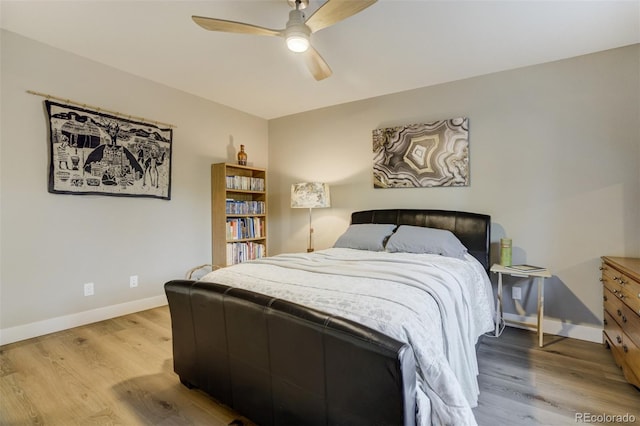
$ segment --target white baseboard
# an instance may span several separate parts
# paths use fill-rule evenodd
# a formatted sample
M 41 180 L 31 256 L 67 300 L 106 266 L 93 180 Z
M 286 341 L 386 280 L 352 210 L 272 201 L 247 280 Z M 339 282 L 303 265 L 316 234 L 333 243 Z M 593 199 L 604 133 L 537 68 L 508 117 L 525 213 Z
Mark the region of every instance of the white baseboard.
M 157 307 L 167 305 L 166 295 L 161 295 L 96 309 L 9 328 L 0 329 L 0 345 L 3 345 L 75 327 Z M 550 319 L 545 319 L 543 325 L 544 333 L 599 343 L 602 343 L 602 327 L 569 324 Z M 537 321 L 536 316 L 527 316 L 505 313 L 504 318 L 506 325 L 522 329 L 535 330 Z
M 545 318 L 543 322 L 543 333 L 566 337 L 598 343 L 603 343 L 602 327 L 583 325 L 578 325 L 566 323 L 556 320 Z M 504 313 L 505 324 L 513 327 L 531 330 L 536 330 L 537 316 L 524 316 L 508 313 Z
M 43 335 L 116 317 L 157 307 L 162 306 L 167 304 L 167 300 L 165 295 L 162 295 L 104 307 L 77 313 L 4 329 L 0 329 L 0 345 L 3 345 Z

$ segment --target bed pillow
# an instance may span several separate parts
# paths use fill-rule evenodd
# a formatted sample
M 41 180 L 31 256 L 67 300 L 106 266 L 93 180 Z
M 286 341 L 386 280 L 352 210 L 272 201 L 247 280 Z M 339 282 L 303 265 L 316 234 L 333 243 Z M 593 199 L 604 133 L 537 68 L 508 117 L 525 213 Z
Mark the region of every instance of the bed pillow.
M 453 233 L 447 230 L 415 226 L 401 225 L 398 229 L 389 239 L 386 245 L 386 251 L 391 252 L 425 253 L 441 255 L 460 259 L 464 259 L 467 249 Z
M 384 244 L 386 240 L 393 232 L 396 227 L 396 224 L 351 224 L 348 228 L 338 239 L 334 245 L 335 248 L 348 248 L 375 251 L 380 251 L 384 250 Z

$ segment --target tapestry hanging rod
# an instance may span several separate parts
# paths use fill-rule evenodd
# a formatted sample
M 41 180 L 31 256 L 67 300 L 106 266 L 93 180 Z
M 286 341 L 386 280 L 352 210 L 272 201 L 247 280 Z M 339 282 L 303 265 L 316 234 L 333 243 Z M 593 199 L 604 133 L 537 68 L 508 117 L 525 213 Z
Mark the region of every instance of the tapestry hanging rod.
M 167 126 L 173 128 L 178 128 L 175 125 L 154 120 L 147 119 L 142 117 L 138 117 L 121 113 L 116 111 L 105 109 L 98 107 L 64 98 L 59 97 L 52 95 L 30 90 L 27 90 L 27 93 L 38 96 L 44 97 L 48 99 L 53 99 L 58 100 L 64 102 L 68 104 L 74 104 L 86 108 L 94 109 L 98 112 L 110 113 L 130 120 L 136 120 L 146 122 L 151 124 Z

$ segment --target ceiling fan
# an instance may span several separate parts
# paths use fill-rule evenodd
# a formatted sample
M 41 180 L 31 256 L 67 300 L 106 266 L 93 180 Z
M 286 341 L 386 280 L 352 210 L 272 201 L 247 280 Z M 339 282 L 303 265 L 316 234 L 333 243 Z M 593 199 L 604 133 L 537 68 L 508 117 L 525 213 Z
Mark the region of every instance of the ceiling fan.
M 290 6 L 296 8 L 289 13 L 289 19 L 284 29 L 277 30 L 240 22 L 197 16 L 192 16 L 193 21 L 206 30 L 236 33 L 284 37 L 289 50 L 303 54 L 307 67 L 316 80 L 321 80 L 329 77 L 332 73 L 331 69 L 321 56 L 310 43 L 310 35 L 320 30 L 335 24 L 357 13 L 374 4 L 378 0 L 328 0 L 306 20 L 303 10 L 308 6 L 309 0 L 287 0 Z

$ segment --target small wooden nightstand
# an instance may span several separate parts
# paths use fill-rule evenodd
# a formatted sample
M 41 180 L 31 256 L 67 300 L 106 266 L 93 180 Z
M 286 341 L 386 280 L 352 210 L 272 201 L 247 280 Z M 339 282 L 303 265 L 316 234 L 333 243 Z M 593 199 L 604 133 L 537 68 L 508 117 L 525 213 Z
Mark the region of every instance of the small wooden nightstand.
M 503 320 L 502 301 L 502 286 L 503 274 L 523 278 L 537 278 L 538 284 L 538 300 L 537 323 L 537 331 L 539 339 L 539 346 L 543 347 L 543 331 L 544 309 L 544 280 L 552 276 L 549 270 L 545 268 L 546 269 L 531 271 L 522 271 L 509 268 L 495 263 L 490 269 L 490 271 L 498 274 L 498 288 L 496 306 L 497 314 L 499 315 L 499 319 L 496 323 L 495 333 L 497 337 L 499 333 L 500 322 Z

